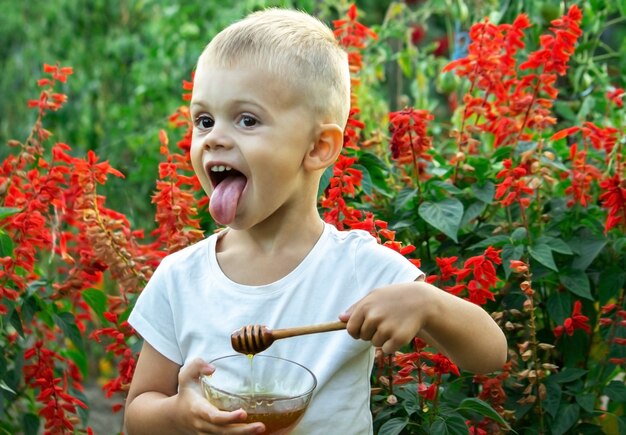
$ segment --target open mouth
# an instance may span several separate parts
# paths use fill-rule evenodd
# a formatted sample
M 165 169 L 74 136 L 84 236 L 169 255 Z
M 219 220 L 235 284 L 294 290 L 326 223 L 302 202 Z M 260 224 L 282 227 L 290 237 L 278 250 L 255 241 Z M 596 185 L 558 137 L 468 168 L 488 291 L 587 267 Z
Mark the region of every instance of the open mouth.
M 242 173 L 231 167 L 226 165 L 215 165 L 210 167 L 208 172 L 213 188 L 217 187 L 223 181 L 230 177 L 242 177 L 246 178 Z
M 221 224 L 227 225 L 235 220 L 240 199 L 247 184 L 247 177 L 239 171 L 227 165 L 218 164 L 208 165 L 208 173 L 213 189 L 210 200 L 209 207 L 210 212 L 215 221 Z

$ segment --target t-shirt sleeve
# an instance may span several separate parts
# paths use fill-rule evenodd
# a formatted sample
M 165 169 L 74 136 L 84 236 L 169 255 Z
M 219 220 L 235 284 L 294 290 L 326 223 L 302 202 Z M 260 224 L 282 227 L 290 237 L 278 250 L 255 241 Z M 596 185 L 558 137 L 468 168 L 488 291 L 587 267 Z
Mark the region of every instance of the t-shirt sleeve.
M 423 276 L 425 274 L 405 257 L 392 249 L 380 244 L 372 237 L 368 235 L 361 238 L 360 242 L 356 249 L 355 258 L 355 265 L 356 275 L 360 281 L 359 284 L 371 291 L 381 286 L 414 281 Z
M 146 342 L 165 357 L 178 364 L 182 365 L 183 359 L 175 333 L 176 327 L 173 314 L 168 283 L 169 268 L 166 257 L 161 263 L 138 298 L 128 320 L 130 324 Z

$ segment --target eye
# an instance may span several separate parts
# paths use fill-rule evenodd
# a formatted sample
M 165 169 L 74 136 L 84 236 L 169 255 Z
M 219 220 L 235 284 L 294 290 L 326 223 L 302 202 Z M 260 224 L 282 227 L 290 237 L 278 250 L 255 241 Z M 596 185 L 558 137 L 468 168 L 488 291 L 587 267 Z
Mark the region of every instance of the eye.
M 259 122 L 256 118 L 252 116 L 247 114 L 244 114 L 239 117 L 238 122 L 239 125 L 246 128 L 250 128 L 255 126 L 259 124 Z
M 196 118 L 196 126 L 197 126 L 203 129 L 209 129 L 213 127 L 214 125 L 214 121 L 210 116 L 206 115 L 201 115 Z

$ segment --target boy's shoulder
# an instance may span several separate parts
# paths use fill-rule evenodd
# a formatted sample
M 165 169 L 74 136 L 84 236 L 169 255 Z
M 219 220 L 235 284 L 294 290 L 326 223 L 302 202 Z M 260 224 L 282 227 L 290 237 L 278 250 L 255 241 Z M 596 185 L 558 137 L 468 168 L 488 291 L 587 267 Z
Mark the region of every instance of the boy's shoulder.
M 355 243 L 359 244 L 364 243 L 377 243 L 376 239 L 368 232 L 363 230 L 358 229 L 342 230 L 337 229 L 334 225 L 326 223 L 328 230 L 328 234 L 331 239 L 337 243 L 346 243 L 348 244 Z
M 161 264 L 162 265 L 184 264 L 190 262 L 202 260 L 208 258 L 208 250 L 213 239 L 217 238 L 218 234 L 216 233 L 177 251 L 168 254 L 162 259 Z

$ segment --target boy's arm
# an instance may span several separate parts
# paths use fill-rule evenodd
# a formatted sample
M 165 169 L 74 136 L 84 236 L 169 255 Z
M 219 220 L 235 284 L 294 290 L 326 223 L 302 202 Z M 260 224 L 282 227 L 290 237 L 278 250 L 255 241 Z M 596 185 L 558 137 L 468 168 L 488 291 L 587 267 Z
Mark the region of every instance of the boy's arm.
M 422 281 L 408 283 L 396 284 L 376 289 L 356 303 L 345 313 L 341 315 L 340 319 L 347 322 L 347 331 L 355 338 L 372 341 L 373 345 L 382 347 L 384 352 L 392 353 L 418 336 L 437 348 L 461 368 L 476 373 L 485 373 L 500 370 L 506 361 L 507 353 L 506 339 L 502 331 L 487 312 L 477 305 L 450 294 L 432 285 Z
M 144 434 L 194 434 L 198 433 L 209 434 L 213 433 L 228 434 L 251 434 L 263 432 L 263 424 L 234 424 L 244 422 L 247 414 L 242 410 L 227 412 L 221 411 L 211 405 L 203 396 L 198 385 L 200 375 L 212 373 L 213 368 L 198 358 L 182 368 L 162 355 L 149 344 L 144 342 L 128 394 L 125 413 L 125 425 L 127 433 L 131 435 Z

